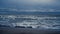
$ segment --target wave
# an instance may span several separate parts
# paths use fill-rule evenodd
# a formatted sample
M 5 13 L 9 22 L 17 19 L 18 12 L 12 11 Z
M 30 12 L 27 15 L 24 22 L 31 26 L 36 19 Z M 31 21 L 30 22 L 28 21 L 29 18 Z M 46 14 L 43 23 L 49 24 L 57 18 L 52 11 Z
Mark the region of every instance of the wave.
M 29 27 L 41 29 L 43 28 L 44 29 L 60 29 L 60 17 L 58 17 L 46 16 L 45 17 L 40 15 L 39 16 L 35 15 L 0 15 L 0 24 L 5 25 L 7 25 L 11 27 L 20 26 Z

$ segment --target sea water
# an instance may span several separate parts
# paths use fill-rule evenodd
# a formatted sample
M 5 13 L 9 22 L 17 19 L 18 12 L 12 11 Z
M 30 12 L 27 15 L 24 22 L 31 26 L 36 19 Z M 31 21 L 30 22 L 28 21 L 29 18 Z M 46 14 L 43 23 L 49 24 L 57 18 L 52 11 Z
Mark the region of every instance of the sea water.
M 45 29 L 60 29 L 60 17 L 58 16 L 59 17 L 55 16 L 43 15 L 0 15 L 0 27 L 8 27 L 15 28 L 17 26 L 19 28 L 18 26 L 21 26 L 26 28 L 31 27 L 32 28 Z

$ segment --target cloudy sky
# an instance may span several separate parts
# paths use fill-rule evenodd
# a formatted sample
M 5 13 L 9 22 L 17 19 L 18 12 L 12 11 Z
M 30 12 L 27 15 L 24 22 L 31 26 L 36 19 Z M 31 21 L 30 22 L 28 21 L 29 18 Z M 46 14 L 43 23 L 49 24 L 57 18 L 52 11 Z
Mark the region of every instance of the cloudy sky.
M 20 10 L 23 11 L 44 11 L 53 12 L 60 11 L 60 0 L 0 0 L 0 10 L 1 8 L 5 9 L 3 8 L 10 9 L 8 8 L 13 9 L 18 11 L 18 8 L 20 12 Z

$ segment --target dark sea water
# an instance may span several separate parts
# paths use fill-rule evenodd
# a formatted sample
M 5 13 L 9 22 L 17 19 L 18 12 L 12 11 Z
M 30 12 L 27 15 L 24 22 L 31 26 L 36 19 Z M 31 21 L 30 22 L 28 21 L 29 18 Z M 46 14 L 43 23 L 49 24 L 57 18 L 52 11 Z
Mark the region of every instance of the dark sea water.
M 0 27 L 10 27 L 14 28 L 16 27 L 20 28 L 17 26 L 24 26 L 26 29 L 28 27 L 41 29 L 60 29 L 60 16 L 57 16 L 59 17 L 52 15 L 54 16 L 44 15 L 0 15 Z M 4 25 L 5 25 L 6 26 L 4 26 Z
M 0 12 L 0 34 L 59 34 L 60 32 L 60 12 L 12 12 L 8 11 L 6 12 Z

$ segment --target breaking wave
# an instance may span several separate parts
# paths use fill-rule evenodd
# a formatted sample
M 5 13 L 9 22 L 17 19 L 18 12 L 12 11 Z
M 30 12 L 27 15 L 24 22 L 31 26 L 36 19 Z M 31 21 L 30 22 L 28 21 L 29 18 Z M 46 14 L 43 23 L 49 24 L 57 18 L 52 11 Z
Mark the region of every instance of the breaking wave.
M 7 26 L 10 27 L 15 28 L 17 26 L 19 28 L 18 26 L 22 26 L 26 28 L 28 27 L 41 29 L 60 29 L 60 17 L 50 16 L 48 16 L 44 15 L 46 16 L 42 15 L 44 16 L 40 15 L 0 15 L 0 27 L 7 27 Z M 4 25 L 5 26 L 3 26 L 3 25 Z

